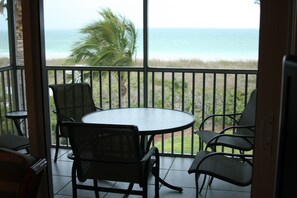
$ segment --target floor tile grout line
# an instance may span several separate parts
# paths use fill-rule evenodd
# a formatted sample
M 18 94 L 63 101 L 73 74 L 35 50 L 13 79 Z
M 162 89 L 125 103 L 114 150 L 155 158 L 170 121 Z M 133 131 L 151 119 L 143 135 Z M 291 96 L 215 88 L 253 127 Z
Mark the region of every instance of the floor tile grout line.
M 59 195 L 59 191 L 60 192 L 68 185 L 73 181 L 71 179 L 69 182 L 62 187 L 55 193 L 53 194 L 58 195 Z

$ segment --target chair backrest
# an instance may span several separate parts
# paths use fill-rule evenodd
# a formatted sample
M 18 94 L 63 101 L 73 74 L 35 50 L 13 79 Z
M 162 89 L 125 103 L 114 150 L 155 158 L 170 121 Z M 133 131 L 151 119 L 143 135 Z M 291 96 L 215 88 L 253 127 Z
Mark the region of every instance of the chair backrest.
M 143 168 L 141 160 L 142 156 L 140 148 L 138 128 L 136 126 L 120 125 L 89 124 L 81 123 L 63 123 L 62 126 L 67 128 L 69 132 L 69 137 L 74 156 L 74 162 L 77 169 L 77 176 L 80 181 L 83 181 L 87 179 L 101 179 L 119 181 L 140 183 L 142 180 L 142 174 Z
M 53 92 L 54 101 L 59 119 L 68 121 L 66 120 L 72 119 L 76 122 L 81 122 L 81 118 L 86 114 L 91 112 L 96 111 L 96 107 L 92 97 L 92 91 L 90 86 L 86 83 L 76 83 L 72 84 L 63 84 L 49 85 Z
M 0 148 L 0 198 L 32 198 L 36 197 L 38 190 L 39 185 L 42 174 L 47 164 L 45 159 L 37 161 L 33 156 L 27 155 L 14 151 L 6 149 Z
M 241 126 L 255 126 L 256 108 L 256 90 L 253 90 L 247 103 L 244 110 L 243 111 L 240 118 L 239 117 L 238 125 Z M 236 133 L 241 134 L 249 135 L 253 135 L 253 134 L 250 130 L 246 129 L 238 129 Z

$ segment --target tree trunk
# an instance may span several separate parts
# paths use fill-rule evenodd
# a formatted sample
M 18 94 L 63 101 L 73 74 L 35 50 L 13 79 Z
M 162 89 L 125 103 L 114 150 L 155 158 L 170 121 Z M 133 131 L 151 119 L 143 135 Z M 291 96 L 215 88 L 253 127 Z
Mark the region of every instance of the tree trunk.
M 23 41 L 23 36 L 22 19 L 22 13 L 21 0 L 15 0 L 15 17 L 16 41 L 16 56 L 17 65 L 24 65 L 24 58 Z

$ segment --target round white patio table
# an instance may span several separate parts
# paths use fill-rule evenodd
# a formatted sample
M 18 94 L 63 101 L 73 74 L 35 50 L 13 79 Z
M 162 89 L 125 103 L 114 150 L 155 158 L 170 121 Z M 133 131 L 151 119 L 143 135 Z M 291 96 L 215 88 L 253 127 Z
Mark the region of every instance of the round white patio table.
M 192 127 L 195 121 L 195 117 L 189 113 L 177 110 L 158 108 L 139 108 L 124 108 L 112 109 L 100 111 L 93 112 L 86 115 L 82 118 L 82 122 L 86 123 L 107 124 L 112 124 L 135 125 L 138 127 L 139 133 L 141 137 L 141 145 L 144 151 L 148 150 L 155 135 L 176 132 Z M 182 188 L 171 185 L 166 182 L 160 178 L 160 183 L 172 189 L 177 190 L 181 192 Z M 148 142 L 145 141 L 149 135 L 150 136 Z M 145 149 L 145 145 L 147 145 Z

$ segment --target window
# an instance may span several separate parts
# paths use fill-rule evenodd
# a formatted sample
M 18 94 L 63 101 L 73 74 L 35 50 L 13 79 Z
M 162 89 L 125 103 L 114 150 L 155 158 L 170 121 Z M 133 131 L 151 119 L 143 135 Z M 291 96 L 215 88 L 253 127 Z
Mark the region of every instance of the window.
M 104 0 L 100 1 L 94 0 L 86 0 L 83 2 L 76 0 L 44 0 L 45 24 L 45 35 L 46 53 L 47 65 L 60 64 L 86 64 L 87 61 L 82 61 L 78 63 L 65 60 L 70 56 L 72 49 L 78 46 L 78 42 L 86 40 L 86 36 L 90 36 L 90 34 L 84 34 L 80 33 L 81 29 L 101 20 L 105 20 L 104 19 L 101 13 L 109 9 L 116 16 L 120 19 L 130 20 L 135 25 L 135 29 L 138 33 L 138 37 L 136 45 L 139 48 L 142 44 L 141 34 L 142 28 L 142 17 L 143 15 L 142 10 L 143 6 L 141 1 L 137 0 Z M 132 58 L 135 60 L 143 57 L 141 49 L 137 48 L 137 50 L 133 53 Z M 97 56 L 101 56 L 96 52 L 96 49 L 92 47 L 87 50 Z M 97 38 L 92 41 L 96 43 Z
M 225 67 L 228 65 L 220 65 L 225 61 L 252 61 L 255 67 L 257 61 L 258 51 L 259 13 L 260 7 L 251 0 L 244 0 L 240 1 L 234 0 L 187 0 L 183 1 L 177 0 L 149 0 L 149 7 L 149 65 L 152 66 L 168 66 L 191 67 Z
M 71 50 L 79 46 L 78 41 L 83 41 L 86 34 L 81 34 L 79 30 L 99 20 L 103 20 L 102 15 L 100 16 L 103 10 L 110 9 L 115 16 L 123 17 L 134 24 L 138 34 L 136 42 L 136 49 L 132 54 L 133 63 L 129 64 L 142 67 L 144 52 L 143 36 L 144 26 L 143 9 L 148 9 L 148 54 L 149 66 L 183 67 L 210 67 L 214 68 L 221 67 L 256 67 L 258 55 L 259 20 L 260 6 L 252 0 L 207 0 L 187 0 L 183 1 L 177 0 L 107 0 L 98 1 L 94 0 L 86 0 L 83 4 L 77 0 L 44 0 L 45 18 L 45 26 L 46 56 L 48 64 L 84 64 L 91 65 L 87 61 L 73 62 L 66 61 L 67 57 L 71 54 Z M 88 52 L 100 56 L 94 52 L 98 49 L 90 48 Z M 143 6 L 148 2 L 148 6 Z

